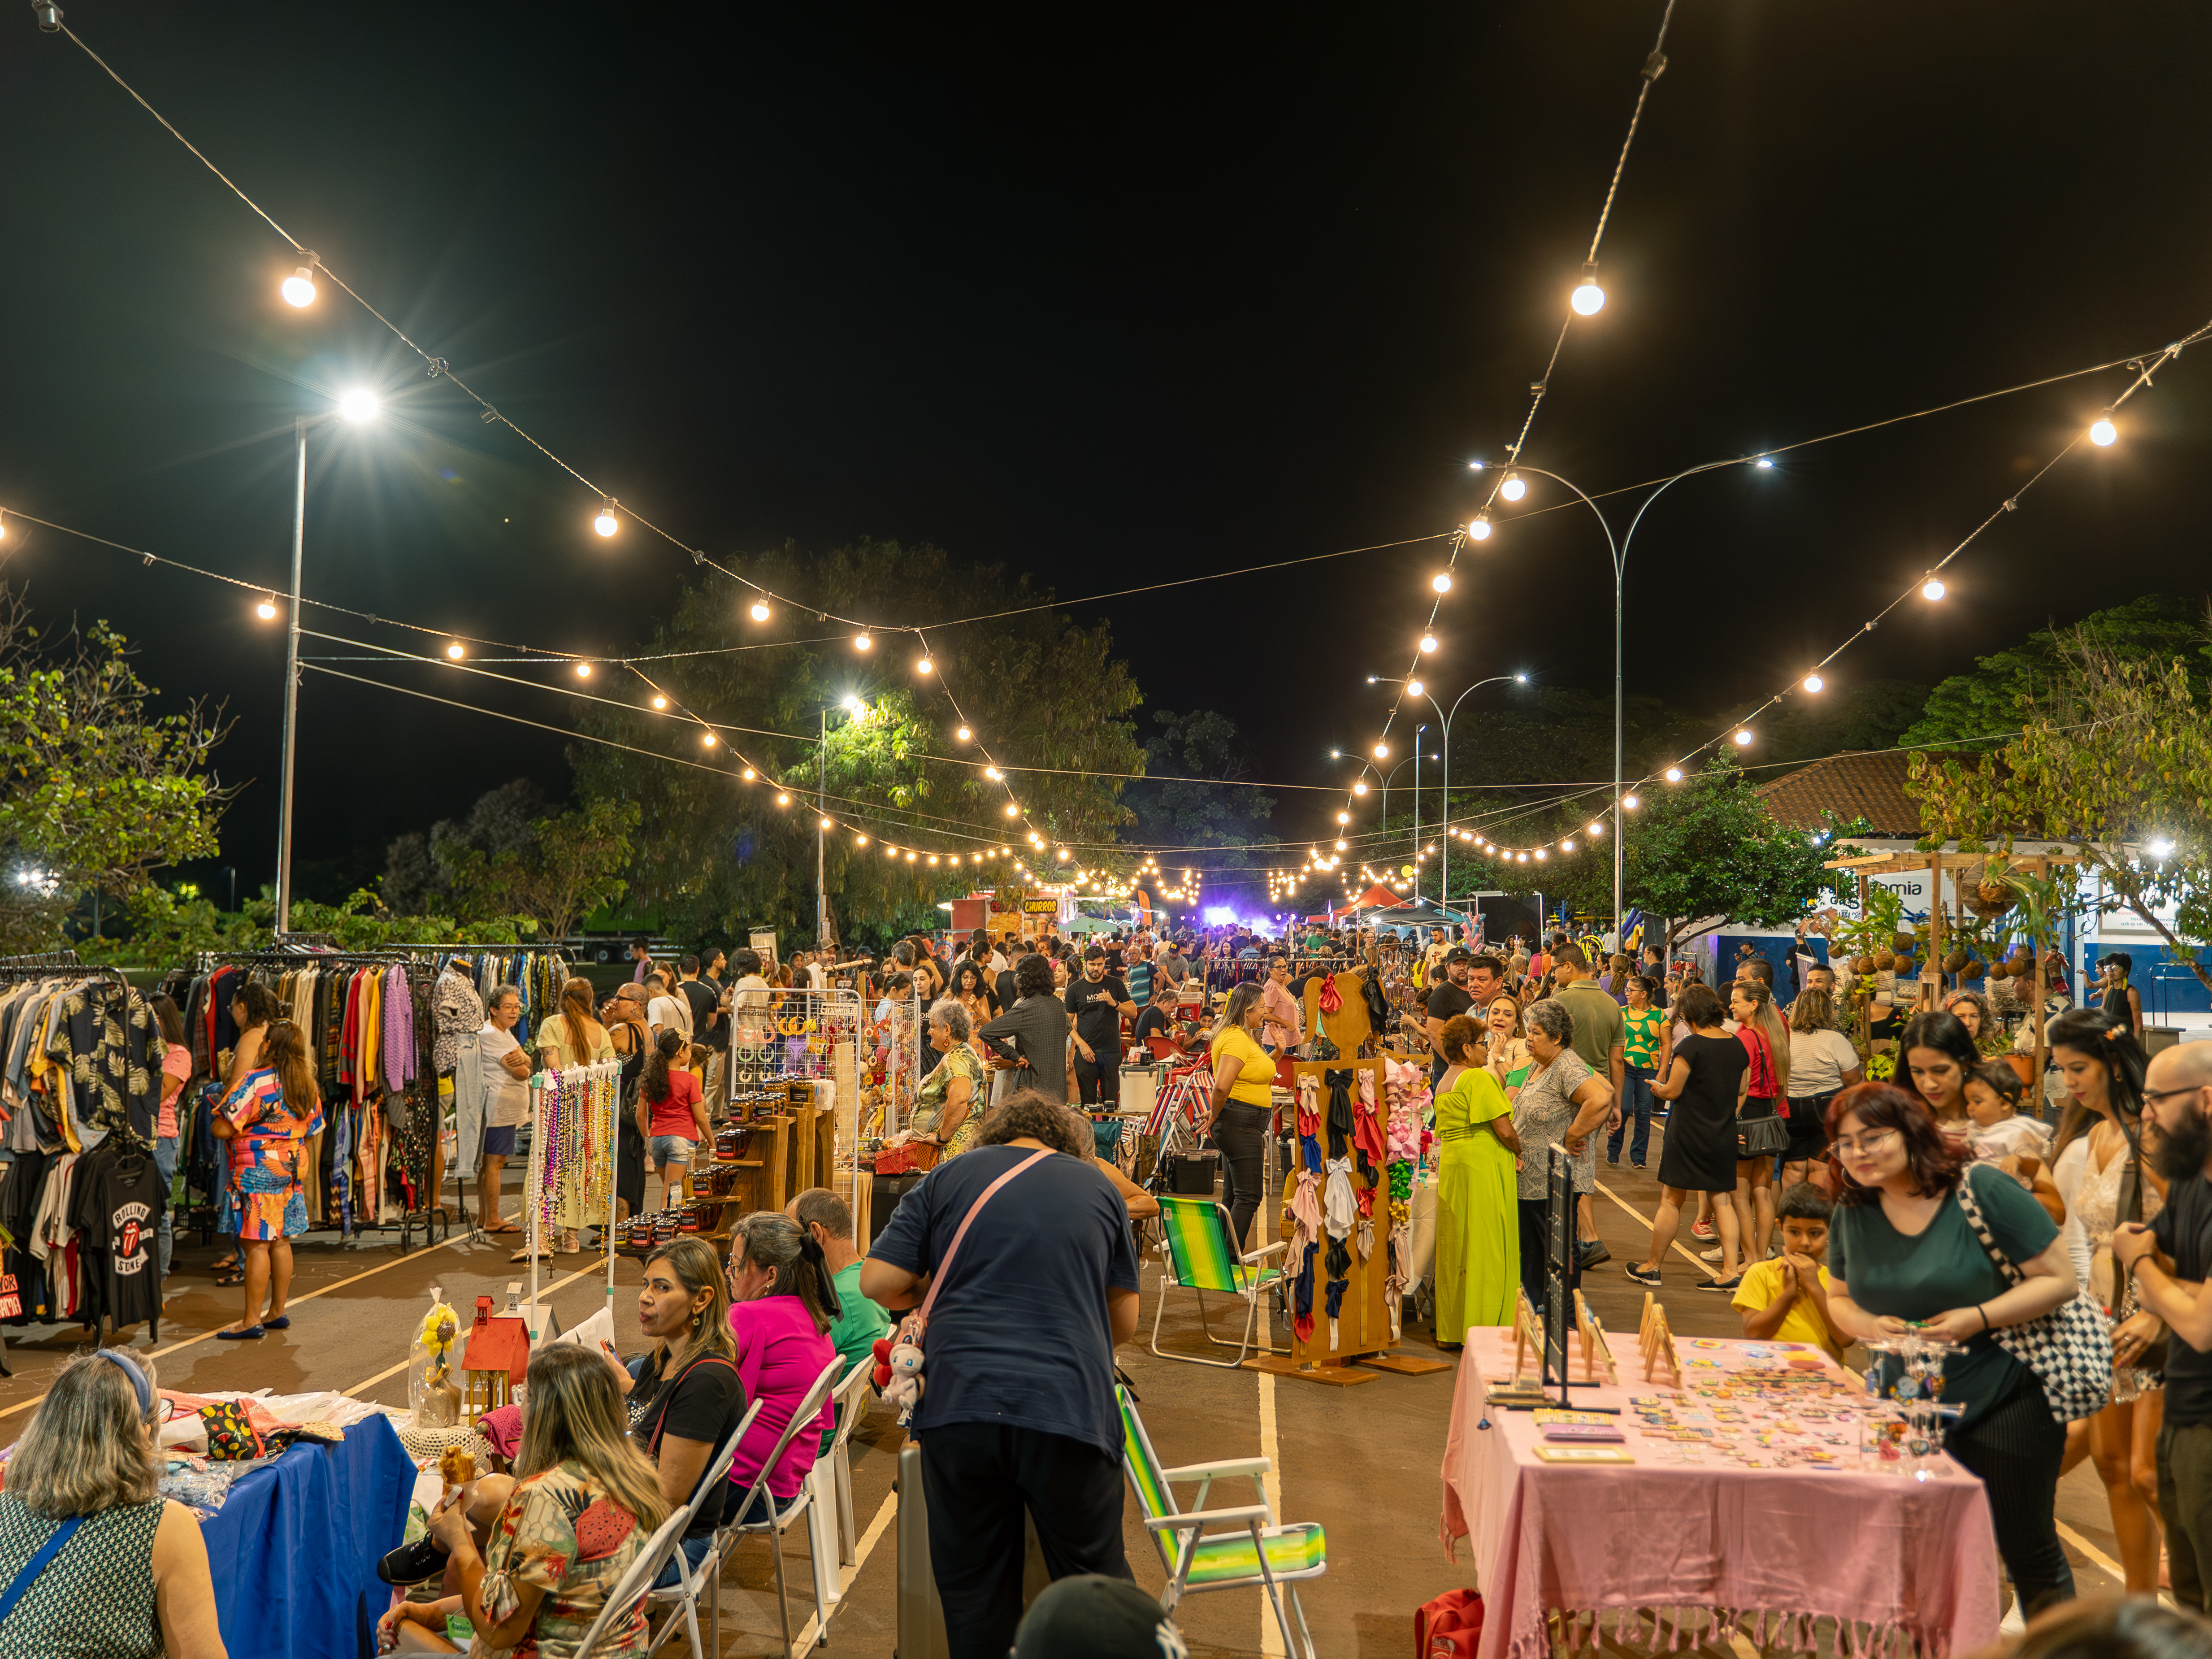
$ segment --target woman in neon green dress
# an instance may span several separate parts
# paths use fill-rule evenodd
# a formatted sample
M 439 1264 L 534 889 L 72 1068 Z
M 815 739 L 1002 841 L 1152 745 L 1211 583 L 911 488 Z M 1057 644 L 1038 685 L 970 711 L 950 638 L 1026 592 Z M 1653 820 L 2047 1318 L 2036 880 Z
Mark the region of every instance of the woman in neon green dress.
M 1439 1149 L 1434 1268 L 1438 1343 L 1457 1345 L 1469 1326 L 1510 1326 L 1520 1273 L 1516 1170 L 1520 1147 L 1504 1091 L 1483 1063 L 1482 1027 L 1463 1014 L 1444 1023 L 1438 1041 L 1447 1066 L 1435 1097 L 1436 1131 Z

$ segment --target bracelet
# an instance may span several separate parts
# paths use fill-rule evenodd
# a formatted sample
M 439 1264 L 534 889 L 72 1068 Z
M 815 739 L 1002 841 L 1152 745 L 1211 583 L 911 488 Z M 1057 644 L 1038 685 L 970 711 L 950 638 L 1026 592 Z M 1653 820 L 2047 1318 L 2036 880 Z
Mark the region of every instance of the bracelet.
M 1992 1328 L 1984 1307 L 1978 1304 L 1976 1311 L 1982 1316 L 1985 1333 Z

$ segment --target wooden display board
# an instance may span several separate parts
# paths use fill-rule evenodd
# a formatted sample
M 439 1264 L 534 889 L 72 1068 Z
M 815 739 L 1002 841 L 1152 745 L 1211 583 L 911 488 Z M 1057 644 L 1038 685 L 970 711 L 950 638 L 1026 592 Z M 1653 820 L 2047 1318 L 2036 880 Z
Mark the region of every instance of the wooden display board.
M 1342 1004 L 1336 1014 L 1323 1016 L 1319 1012 L 1320 979 L 1309 980 L 1304 996 L 1306 1031 L 1325 1035 L 1346 1055 L 1354 1054 L 1375 1034 L 1364 999 L 1364 979 L 1360 972 L 1346 970 L 1331 976 Z

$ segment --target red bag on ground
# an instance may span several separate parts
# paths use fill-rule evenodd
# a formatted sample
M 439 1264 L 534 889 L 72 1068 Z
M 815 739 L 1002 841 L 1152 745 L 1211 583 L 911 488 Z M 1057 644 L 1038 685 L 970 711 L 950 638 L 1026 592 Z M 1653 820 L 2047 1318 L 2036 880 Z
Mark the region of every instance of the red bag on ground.
M 1474 1659 L 1484 1621 L 1484 1606 L 1480 1594 L 1473 1589 L 1453 1589 L 1425 1604 L 1416 1613 L 1416 1659 Z

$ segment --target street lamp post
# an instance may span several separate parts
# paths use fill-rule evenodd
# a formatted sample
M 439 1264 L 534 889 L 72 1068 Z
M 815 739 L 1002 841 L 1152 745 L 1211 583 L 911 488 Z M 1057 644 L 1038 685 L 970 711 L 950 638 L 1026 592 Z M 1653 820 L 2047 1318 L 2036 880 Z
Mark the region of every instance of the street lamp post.
M 1747 464 L 1747 458 L 1736 458 L 1691 467 L 1660 483 L 1640 503 L 1626 533 L 1616 540 L 1606 514 L 1585 492 L 1561 475 L 1515 459 L 1512 470 L 1547 477 L 1562 484 L 1591 509 L 1607 540 L 1615 578 L 1614 629 L 1614 760 L 1613 785 L 1613 921 L 1616 935 L 1622 930 L 1625 843 L 1623 758 L 1624 736 L 1623 650 L 1625 570 L 1631 545 L 1645 513 L 1662 494 L 1681 480 L 1705 472 Z
M 290 872 L 295 780 L 296 706 L 301 628 L 301 586 L 307 485 L 307 441 L 308 416 L 295 416 L 295 505 L 290 579 L 283 729 L 280 817 L 275 932 L 279 938 L 288 933 L 291 884 Z M 377 398 L 364 391 L 348 392 L 341 400 L 339 413 L 352 422 L 370 419 L 377 412 Z
M 1528 678 L 1526 672 L 1488 678 L 1467 687 L 1455 700 L 1447 714 L 1430 694 L 1420 693 L 1437 712 L 1443 734 L 1442 755 L 1443 768 L 1443 808 L 1442 815 L 1445 833 L 1440 859 L 1440 906 L 1449 907 L 1448 871 L 1449 867 L 1449 802 L 1450 738 L 1451 723 L 1466 696 L 1486 685 L 1510 680 L 1525 684 Z M 1370 684 L 1387 679 L 1389 683 L 1404 684 L 1407 683 L 1401 678 L 1370 676 Z M 1416 839 L 1418 842 L 1418 812 L 1416 816 Z M 1416 893 L 1419 896 L 1417 865 Z

